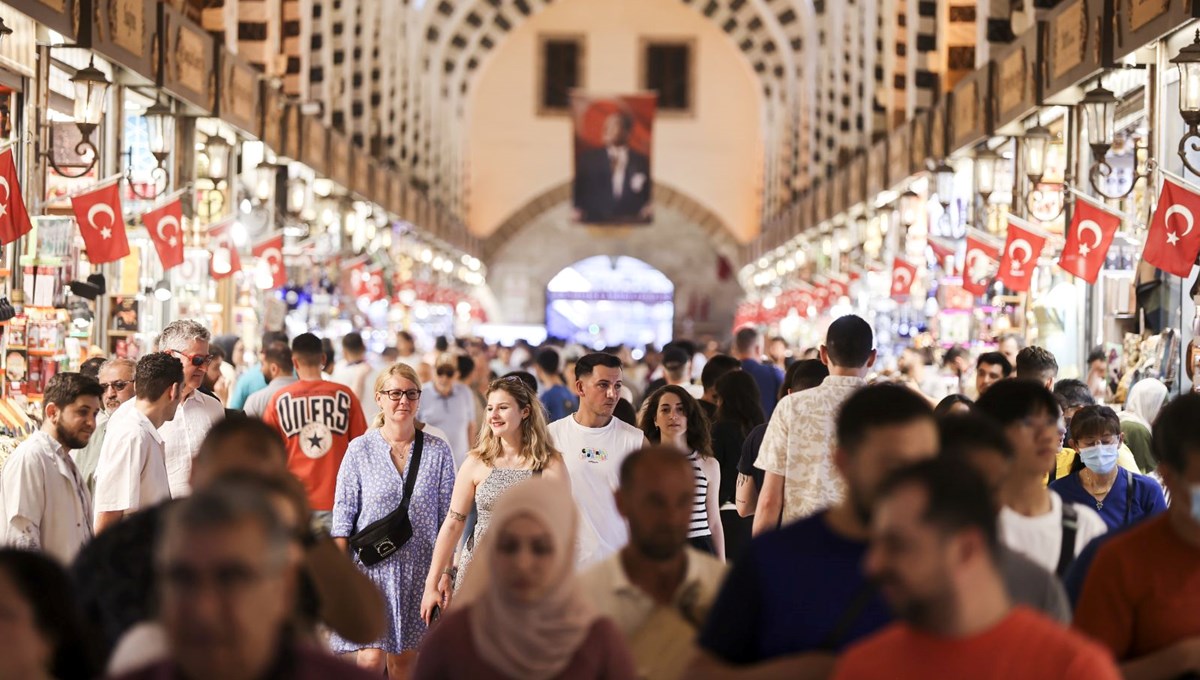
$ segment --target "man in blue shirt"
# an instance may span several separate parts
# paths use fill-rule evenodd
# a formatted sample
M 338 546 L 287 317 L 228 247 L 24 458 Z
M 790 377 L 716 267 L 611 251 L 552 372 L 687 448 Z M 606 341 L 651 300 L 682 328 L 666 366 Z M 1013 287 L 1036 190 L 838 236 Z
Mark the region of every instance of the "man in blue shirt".
M 776 367 L 759 362 L 763 352 L 762 338 L 756 328 L 744 327 L 735 334 L 732 354 L 741 361 L 743 370 L 750 374 L 758 386 L 764 415 L 769 420 L 777 403 L 779 391 L 783 381 L 783 373 Z
M 265 351 L 273 343 L 281 343 L 285 349 L 290 349 L 286 333 L 275 331 L 267 331 L 262 337 L 258 355 L 259 362 L 247 368 L 238 379 L 229 397 L 228 409 L 235 410 L 244 410 L 246 400 L 254 393 L 267 387 L 267 381 L 262 371 Z
M 554 348 L 544 348 L 536 355 L 535 364 L 536 377 L 542 388 L 540 399 L 548 414 L 548 422 L 554 422 L 572 414 L 578 409 L 579 399 L 565 385 L 561 374 L 559 354 Z
M 864 387 L 848 399 L 837 416 L 833 464 L 846 482 L 847 492 L 842 503 L 783 528 L 755 538 L 730 573 L 701 633 L 695 674 L 733 678 L 770 673 L 789 678 L 826 678 L 831 674 L 836 653 L 878 630 L 892 620 L 888 607 L 863 573 L 871 509 L 879 486 L 888 473 L 909 463 L 933 457 L 938 451 L 938 428 L 930 404 L 915 392 L 893 383 Z

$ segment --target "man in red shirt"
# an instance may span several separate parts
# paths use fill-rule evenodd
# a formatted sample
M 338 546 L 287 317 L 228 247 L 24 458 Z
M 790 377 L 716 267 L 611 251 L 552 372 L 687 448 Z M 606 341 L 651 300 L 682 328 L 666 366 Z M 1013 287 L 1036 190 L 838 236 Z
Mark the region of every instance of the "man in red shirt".
M 1085 580 L 1074 620 L 1077 628 L 1107 646 L 1120 663 L 1126 678 L 1146 680 L 1188 678 L 1200 675 L 1200 533 L 1200 426 L 1200 394 L 1190 393 L 1173 400 L 1162 409 L 1153 425 L 1153 452 L 1172 501 L 1167 511 L 1113 537 L 1100 548 Z
M 299 380 L 276 393 L 268 403 L 263 420 L 282 434 L 287 446 L 287 467 L 305 486 L 316 524 L 327 530 L 330 525 L 337 475 L 350 441 L 366 432 L 367 426 L 359 400 L 349 387 L 320 378 L 326 357 L 320 339 L 308 332 L 295 337 L 292 346 L 292 357 Z
M 882 678 L 901 680 L 936 678 L 1083 680 L 1116 680 L 1120 677 L 1108 650 L 1029 608 L 1012 605 L 997 563 L 998 541 L 994 507 L 985 481 L 967 462 L 939 457 L 898 471 L 884 486 L 874 512 L 871 542 L 865 566 L 900 620 L 850 650 L 838 661 L 835 680 Z

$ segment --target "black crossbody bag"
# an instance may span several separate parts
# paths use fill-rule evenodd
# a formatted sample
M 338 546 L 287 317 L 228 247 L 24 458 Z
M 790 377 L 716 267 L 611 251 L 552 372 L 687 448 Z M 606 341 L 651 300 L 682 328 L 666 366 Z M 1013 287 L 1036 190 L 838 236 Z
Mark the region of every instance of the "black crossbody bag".
M 402 499 L 398 507 L 386 516 L 373 522 L 354 534 L 349 539 L 349 544 L 364 565 L 373 566 L 399 550 L 412 537 L 413 531 L 408 510 L 419 469 L 423 447 L 424 433 L 418 429 L 413 444 L 413 452 L 409 467 L 409 474 L 405 481 Z

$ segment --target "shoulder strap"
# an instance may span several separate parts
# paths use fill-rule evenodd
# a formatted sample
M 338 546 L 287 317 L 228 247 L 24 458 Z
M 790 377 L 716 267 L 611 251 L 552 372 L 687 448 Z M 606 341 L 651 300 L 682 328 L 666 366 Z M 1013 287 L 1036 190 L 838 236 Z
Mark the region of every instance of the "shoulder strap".
M 1127 526 L 1130 521 L 1132 506 L 1135 500 L 1135 494 L 1136 476 L 1129 470 L 1124 468 L 1124 473 L 1126 478 L 1127 486 L 1125 497 L 1125 505 L 1123 526 Z
M 1078 513 L 1074 506 L 1064 500 L 1062 507 L 1062 539 L 1059 557 L 1055 573 L 1060 579 L 1064 576 L 1068 568 L 1075 558 L 1075 547 L 1078 530 Z
M 405 510 L 408 508 L 415 485 L 416 477 L 418 476 L 423 449 L 424 435 L 423 431 L 417 430 L 414 440 L 412 457 L 410 461 L 408 475 L 405 481 L 403 495 L 400 507 Z

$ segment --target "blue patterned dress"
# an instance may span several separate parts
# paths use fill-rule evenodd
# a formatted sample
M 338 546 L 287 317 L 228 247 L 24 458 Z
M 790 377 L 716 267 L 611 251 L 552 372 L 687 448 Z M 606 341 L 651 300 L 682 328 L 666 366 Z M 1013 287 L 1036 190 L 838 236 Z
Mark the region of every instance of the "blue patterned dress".
M 449 445 L 442 439 L 426 434 L 419 471 L 408 511 L 414 534 L 397 552 L 378 564 L 369 567 L 359 563 L 359 567 L 383 593 L 390 626 L 382 639 L 369 645 L 358 645 L 333 634 L 329 644 L 336 654 L 367 648 L 377 648 L 393 654 L 416 649 L 427 629 L 418 612 L 438 532 L 448 512 L 455 479 L 455 468 Z M 373 429 L 350 443 L 338 474 L 331 531 L 332 536 L 345 538 L 394 510 L 402 499 L 404 482 L 410 472 L 411 454 L 406 464 L 404 475 L 398 473 L 390 455 L 390 447 L 378 429 Z

